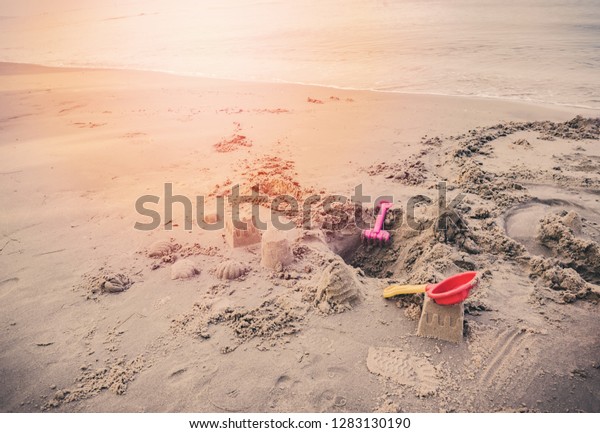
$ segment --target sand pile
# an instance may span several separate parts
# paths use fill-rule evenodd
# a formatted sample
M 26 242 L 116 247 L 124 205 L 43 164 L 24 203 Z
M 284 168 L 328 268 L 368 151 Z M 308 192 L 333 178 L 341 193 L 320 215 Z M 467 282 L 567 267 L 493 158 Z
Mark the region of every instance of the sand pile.
M 267 339 L 272 340 L 277 340 L 283 337 L 297 333 L 299 330 L 299 323 L 303 321 L 307 309 L 282 298 L 264 301 L 258 308 L 249 309 L 241 307 L 235 308 L 228 308 L 221 312 L 208 317 L 207 324 L 210 325 L 225 324 L 231 328 L 236 338 L 244 342 L 256 337 L 263 340 Z
M 598 300 L 599 296 L 597 289 L 593 285 L 598 285 L 600 272 L 600 248 L 596 242 L 578 237 L 582 232 L 582 224 L 581 219 L 575 211 L 562 211 L 547 215 L 541 219 L 537 228 L 537 238 L 538 242 L 548 248 L 552 255 L 552 258 L 532 257 L 530 261 L 530 275 L 541 279 L 547 283 L 551 289 L 560 292 L 555 300 L 559 302 L 573 302 L 578 299 Z
M 171 319 L 170 329 L 175 334 L 183 333 L 206 339 L 210 338 L 207 327 L 212 305 L 208 302 L 195 302 L 190 311 L 187 313 L 182 314 L 175 318 Z M 219 287 L 213 286 L 216 290 Z
M 372 208 L 364 208 L 358 204 L 349 201 L 326 204 L 326 208 L 323 202 L 316 204 L 311 219 L 311 223 L 323 236 L 323 238 L 333 252 L 345 258 L 349 254 L 353 254 L 354 250 L 359 246 L 361 230 L 357 225 L 357 220 L 362 219 L 367 227 L 373 224 L 375 220 L 374 212 Z M 396 225 L 397 220 L 401 220 L 401 214 L 402 210 L 398 208 L 387 212 L 384 226 L 387 231 L 392 230 Z
M 508 259 L 516 259 L 528 256 L 525 247 L 521 244 L 508 236 L 505 231 L 495 220 L 490 218 L 482 220 L 479 225 L 472 224 L 470 233 L 471 237 L 479 249 L 483 252 L 490 254 L 499 255 Z
M 578 273 L 586 280 L 594 284 L 600 284 L 600 246 L 596 242 L 578 237 L 582 231 L 582 224 L 581 219 L 577 213 L 573 211 L 563 211 L 557 214 L 551 214 L 541 219 L 537 229 L 537 237 L 540 243 L 549 248 L 554 254 L 562 266 L 574 269 Z
M 591 287 L 574 269 L 568 268 L 563 268 L 558 261 L 544 258 L 537 256 L 530 259 L 530 276 L 540 278 L 547 283 L 552 290 L 559 291 L 558 298 L 550 296 L 550 298 L 558 302 L 573 302 L 579 299 L 597 299 L 598 296 Z
M 182 257 L 187 257 L 201 255 L 212 257 L 215 256 L 220 256 L 220 250 L 217 246 L 212 246 L 204 247 L 198 243 L 187 245 L 182 246 L 178 253 Z
M 218 331 L 214 328 L 224 325 L 233 331 L 233 336 L 236 341 L 233 345 L 222 347 L 221 352 L 226 353 L 236 349 L 239 345 L 256 337 L 260 340 L 273 342 L 280 341 L 283 337 L 297 333 L 300 329 L 300 323 L 304 320 L 309 306 L 298 301 L 290 295 L 284 295 L 268 299 L 255 308 L 249 308 L 241 306 L 234 306 L 216 310 L 211 302 L 196 302 L 191 311 L 171 321 L 171 330 L 176 334 L 183 332 L 205 340 L 210 338 L 213 333 Z
M 100 294 L 109 293 L 119 293 L 128 290 L 134 283 L 129 276 L 122 273 L 114 272 L 108 269 L 100 268 L 97 272 L 87 273 L 82 276 L 82 281 L 77 288 L 85 290 L 87 299 L 93 299 L 97 300 Z
M 541 138 L 547 139 L 554 138 L 572 139 L 577 140 L 592 139 L 596 140 L 600 139 L 600 118 L 585 118 L 581 116 L 576 116 L 576 117 L 563 123 L 547 122 L 533 122 L 532 129 L 541 132 Z
M 228 138 L 224 138 L 219 142 L 213 145 L 217 152 L 223 153 L 235 151 L 241 147 L 251 147 L 253 143 L 246 136 L 241 134 L 241 126 L 239 122 L 234 122 L 234 131 L 232 135 Z
M 456 153 L 456 158 L 459 165 L 458 174 L 456 182 L 465 192 L 475 194 L 485 200 L 493 201 L 495 205 L 501 208 L 505 208 L 528 199 L 529 197 L 523 186 L 511 180 L 486 171 L 478 164 L 469 158 L 475 152 L 481 152 L 480 148 L 473 148 L 473 146 L 469 145 L 470 141 L 459 143 L 459 149 Z M 482 142 L 487 143 L 487 136 L 483 136 Z M 469 149 L 463 153 L 463 148 Z
M 418 157 L 428 153 L 424 149 L 421 154 L 409 158 L 398 162 L 394 162 L 390 163 L 386 162 L 382 162 L 371 166 L 366 170 L 369 175 L 372 176 L 380 175 L 387 179 L 406 185 L 420 185 L 427 179 L 427 170 L 424 164 Z
M 101 291 L 105 293 L 115 293 L 122 292 L 130 288 L 133 283 L 128 277 L 122 274 L 115 274 L 107 277 L 101 285 Z
M 170 241 L 158 241 L 150 245 L 146 251 L 146 255 L 150 258 L 156 259 L 150 264 L 150 269 L 155 270 L 171 264 L 172 269 L 177 260 L 181 258 L 186 258 L 192 256 L 202 255 L 209 256 L 218 256 L 220 251 L 218 247 L 212 246 L 208 247 L 204 247 L 197 243 L 183 245 L 175 242 L 172 238 Z M 182 268 L 187 265 L 179 265 L 174 268 Z
M 469 227 L 465 219 L 461 215 L 460 211 L 453 209 L 448 209 L 440 212 L 439 216 L 434 220 L 433 227 L 433 231 L 434 235 L 438 241 L 448 244 L 454 244 L 462 248 L 470 240 L 469 233 Z M 474 249 L 473 245 L 469 246 Z
M 298 200 L 312 192 L 312 190 L 304 190 L 296 179 L 298 174 L 295 170 L 295 163 L 290 160 L 286 160 L 277 156 L 263 156 L 255 159 L 251 161 L 245 160 L 240 164 L 243 168 L 243 173 L 245 180 L 242 189 L 243 195 L 250 194 L 253 189 L 260 194 L 272 198 L 279 196 L 289 195 Z
M 319 310 L 325 313 L 335 312 L 336 313 L 345 311 L 351 308 L 360 298 L 362 283 L 357 279 L 356 271 L 338 259 L 329 264 L 324 270 L 322 275 L 318 282 L 314 301 Z
M 77 384 L 74 388 L 58 390 L 45 406 L 44 410 L 57 407 L 64 403 L 67 403 L 89 398 L 105 390 L 108 390 L 118 395 L 125 394 L 128 385 L 145 367 L 145 362 L 143 356 L 139 356 L 129 361 L 124 357 L 117 359 L 105 366 L 100 368 L 92 368 L 92 365 L 81 366 L 82 373 L 76 380 Z
M 227 205 L 235 204 L 231 196 L 233 187 L 239 184 L 240 205 L 251 203 L 273 209 L 280 214 L 288 217 L 300 225 L 302 218 L 302 214 L 298 209 L 294 209 L 285 198 L 289 196 L 301 203 L 304 198 L 316 193 L 314 189 L 300 185 L 297 179 L 298 174 L 295 170 L 295 162 L 276 156 L 267 155 L 250 160 L 246 159 L 241 160 L 230 170 L 235 173 L 238 180 L 234 182 L 229 178 L 222 184 L 216 185 L 210 196 L 229 196 Z

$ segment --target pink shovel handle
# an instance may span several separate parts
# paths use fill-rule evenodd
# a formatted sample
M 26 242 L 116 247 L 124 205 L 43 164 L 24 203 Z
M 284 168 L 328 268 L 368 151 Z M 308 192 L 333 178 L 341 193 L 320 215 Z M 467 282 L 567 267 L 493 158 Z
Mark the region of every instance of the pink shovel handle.
M 386 214 L 387 211 L 392 207 L 392 203 L 391 203 L 387 201 L 381 201 L 380 204 L 380 211 L 376 219 L 374 227 L 371 231 L 377 233 L 382 229 Z

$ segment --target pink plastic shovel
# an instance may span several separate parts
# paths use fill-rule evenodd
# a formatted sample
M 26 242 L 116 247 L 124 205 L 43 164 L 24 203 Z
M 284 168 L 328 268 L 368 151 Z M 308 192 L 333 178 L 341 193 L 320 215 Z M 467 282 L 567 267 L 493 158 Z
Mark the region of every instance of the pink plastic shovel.
M 390 234 L 385 230 L 383 230 L 383 226 L 385 219 L 387 211 L 392 207 L 392 203 L 387 201 L 381 201 L 379 205 L 380 207 L 380 211 L 376 219 L 374 227 L 371 229 L 363 230 L 360 237 L 368 242 L 372 241 L 377 242 L 381 245 L 390 241 Z

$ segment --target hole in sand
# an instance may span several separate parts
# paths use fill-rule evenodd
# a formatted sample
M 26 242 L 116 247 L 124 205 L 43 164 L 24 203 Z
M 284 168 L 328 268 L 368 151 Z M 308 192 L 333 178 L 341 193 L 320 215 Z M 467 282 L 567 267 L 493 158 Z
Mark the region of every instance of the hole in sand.
M 391 277 L 393 273 L 390 268 L 397 258 L 394 248 L 395 243 L 394 238 L 402 223 L 402 209 L 393 209 L 387 212 L 384 229 L 389 232 L 391 236 L 388 242 L 381 244 L 374 242 L 368 242 L 361 238 L 361 230 L 358 228 L 348 233 L 341 233 L 335 241 L 330 246 L 335 245 L 332 249 L 338 255 L 348 264 L 363 271 L 368 277 Z M 369 223 L 373 218 L 373 212 L 371 208 L 365 211 L 365 220 Z
M 387 266 L 392 262 L 388 258 L 390 245 L 385 245 L 381 246 L 375 245 L 367 245 L 361 242 L 359 235 L 357 246 L 353 249 L 347 251 L 341 255 L 342 259 L 348 264 L 363 271 L 368 277 L 391 277 L 393 273 Z

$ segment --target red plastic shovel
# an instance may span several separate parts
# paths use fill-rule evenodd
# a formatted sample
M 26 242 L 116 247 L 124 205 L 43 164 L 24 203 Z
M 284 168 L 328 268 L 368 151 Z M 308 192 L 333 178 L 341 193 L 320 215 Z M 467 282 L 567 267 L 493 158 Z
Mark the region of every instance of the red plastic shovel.
M 410 285 L 392 285 L 384 289 L 383 298 L 389 298 L 395 296 L 404 294 L 425 293 L 438 304 L 443 305 L 451 305 L 459 303 L 465 300 L 469 295 L 470 291 L 478 285 L 477 272 L 465 272 L 448 278 L 436 284 Z

